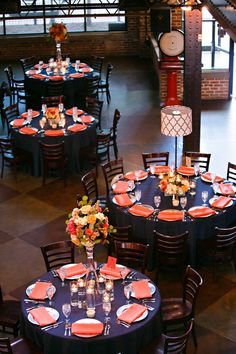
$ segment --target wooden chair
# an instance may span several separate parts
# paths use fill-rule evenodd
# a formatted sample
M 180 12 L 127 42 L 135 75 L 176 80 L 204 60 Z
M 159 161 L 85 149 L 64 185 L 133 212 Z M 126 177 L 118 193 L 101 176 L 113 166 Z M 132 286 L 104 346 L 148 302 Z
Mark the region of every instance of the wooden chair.
M 98 89 L 99 81 L 100 79 L 96 77 L 94 77 L 86 79 L 85 96 L 85 97 L 89 97 L 98 98 Z
M 0 332 L 13 335 L 15 337 L 17 337 L 20 329 L 20 302 L 15 300 L 3 300 L 2 290 L 0 284 Z
M 101 129 L 101 117 L 103 105 L 103 101 L 97 99 L 92 97 L 87 97 L 85 98 L 86 102 L 86 112 L 91 115 L 95 118 L 97 119 L 98 123 L 98 128 Z
M 111 255 L 114 253 L 115 253 L 115 242 L 130 242 L 131 240 L 131 225 L 123 226 L 115 226 L 113 225 L 115 230 L 117 230 L 113 233 L 110 233 L 109 235 L 108 254 Z
M 220 228 L 216 227 L 215 230 L 216 230 L 215 247 L 213 254 L 211 254 L 213 259 L 213 278 L 215 281 L 216 277 L 216 271 L 219 264 L 232 263 L 234 267 L 234 271 L 236 271 L 235 247 L 236 241 L 236 226 L 229 228 Z
M 7 131 L 9 137 L 11 130 L 10 122 L 11 123 L 14 119 L 19 118 L 20 113 L 19 112 L 18 104 L 16 103 L 13 104 L 2 109 L 2 112 L 4 124 L 5 125 L 7 126 Z
M 107 162 L 108 163 L 102 164 L 102 169 L 105 180 L 106 186 L 106 191 L 107 195 L 109 195 L 112 179 L 116 176 L 120 174 L 124 174 L 123 159 L 124 158 L 119 158 L 119 159 Z
M 2 178 L 3 178 L 5 163 L 13 167 L 13 172 L 15 180 L 17 180 L 17 167 L 22 163 L 32 164 L 30 152 L 29 154 L 28 152 L 15 148 L 14 143 L 14 138 L 2 137 L 0 139 L 0 149 L 2 156 L 1 179 Z
M 40 247 L 42 252 L 46 267 L 47 271 L 58 268 L 64 265 L 71 263 L 75 263 L 75 259 L 74 250 L 75 250 L 74 243 L 73 244 L 71 240 L 67 240 L 63 241 L 60 241 L 48 244 Z
M 227 174 L 226 179 L 229 181 L 233 181 L 231 182 L 236 183 L 236 164 L 234 164 L 230 162 L 228 162 L 227 170 Z
M 111 73 L 113 69 L 113 66 L 110 64 L 108 64 L 107 67 L 106 75 L 106 79 L 100 79 L 98 87 L 98 93 L 101 93 L 106 92 L 107 104 L 109 104 L 111 99 L 110 88 L 110 83 Z
M 26 71 L 28 71 L 28 70 L 33 68 L 36 63 L 37 65 L 37 60 L 35 56 L 31 56 L 26 58 L 21 58 L 20 61 L 24 74 L 26 75 Z
M 29 95 L 26 94 L 25 89 L 25 80 L 23 79 L 16 79 L 14 75 L 13 70 L 11 65 L 8 65 L 4 70 L 5 73 L 7 77 L 9 87 L 11 94 L 10 98 L 10 102 L 11 106 L 15 101 L 19 102 L 26 101 Z
M 64 81 L 62 80 L 60 81 L 49 81 L 47 84 L 47 97 L 64 96 L 64 85 Z M 64 101 L 65 101 L 65 97 L 64 97 Z
M 170 268 L 174 270 L 179 268 L 183 273 L 185 268 L 186 254 L 186 243 L 188 235 L 188 231 L 178 235 L 173 236 L 167 235 L 162 234 L 154 230 L 155 243 L 156 247 L 155 246 L 156 252 L 156 264 L 157 268 L 156 273 L 156 283 L 158 282 L 158 278 L 159 272 L 161 268 Z
M 198 164 L 200 169 L 203 173 L 204 172 L 209 170 L 209 166 L 211 155 L 210 153 L 193 152 L 187 151 L 184 154 L 185 157 L 187 157 L 191 158 L 191 165 L 193 168 L 195 164 Z
M 169 326 L 183 325 L 186 327 L 188 321 L 195 317 L 195 307 L 198 294 L 201 286 L 203 282 L 201 277 L 199 273 L 189 266 L 187 266 L 183 282 L 183 294 L 181 298 L 162 298 L 162 317 L 163 323 L 164 333 L 166 333 Z M 192 332 L 193 338 L 195 346 L 197 346 L 197 341 L 195 331 L 195 327 L 193 323 Z
M 82 184 L 84 188 L 85 193 L 94 204 L 98 199 L 100 201 L 100 205 L 102 208 L 103 209 L 107 207 L 107 200 L 106 196 L 100 196 L 98 192 L 98 188 L 96 176 L 96 172 L 94 169 L 83 175 L 83 177 L 81 179 Z
M 121 117 L 120 111 L 117 109 L 115 109 L 113 119 L 113 124 L 111 128 L 110 129 L 111 133 L 110 144 L 109 142 L 109 147 L 113 147 L 114 151 L 115 158 L 117 159 L 118 158 L 118 154 L 117 137 L 117 133 L 118 123 Z M 102 129 L 101 131 L 102 133 L 106 133 L 110 130 L 108 129 Z
M 186 349 L 189 337 L 192 331 L 194 320 L 192 319 L 189 323 L 187 327 L 187 328 L 183 334 L 176 336 L 168 336 L 164 334 L 162 334 L 160 340 L 158 344 L 155 348 L 154 351 L 149 351 L 147 347 L 147 353 L 152 354 L 181 354 L 186 353 Z
M 56 107 L 60 104 L 58 103 L 64 103 L 64 96 L 62 95 L 60 96 L 54 96 L 42 97 L 42 104 L 46 104 L 49 107 Z
M 101 77 L 102 69 L 104 58 L 105 57 L 97 56 L 91 56 L 89 60 L 89 66 L 91 67 L 100 74 L 100 78 Z
M 60 173 L 62 177 L 64 182 L 64 186 L 66 186 L 66 167 L 68 163 L 68 159 L 65 155 L 64 148 L 64 141 L 61 142 L 56 144 L 45 144 L 40 141 L 40 148 L 42 153 L 43 161 L 43 176 L 42 185 L 45 185 L 46 178 L 51 170 L 52 171 L 58 170 Z
M 142 273 L 146 273 L 145 272 L 147 265 L 147 260 L 148 254 L 149 244 L 146 244 L 146 245 L 134 242 L 120 242 L 116 241 L 115 244 L 115 255 L 117 259 L 118 263 L 124 264 L 125 265 L 129 267 L 132 267 L 136 269 L 140 269 Z
M 144 166 L 144 169 L 146 169 L 150 167 L 150 165 L 154 164 L 157 165 L 161 165 L 168 166 L 169 160 L 169 152 L 161 152 L 159 153 L 156 152 L 152 153 L 142 153 L 143 162 Z
M 19 337 L 11 341 L 9 338 L 0 338 L 0 353 L 9 354 L 43 354 L 43 352 L 36 347 L 33 343 L 25 338 L 21 338 Z

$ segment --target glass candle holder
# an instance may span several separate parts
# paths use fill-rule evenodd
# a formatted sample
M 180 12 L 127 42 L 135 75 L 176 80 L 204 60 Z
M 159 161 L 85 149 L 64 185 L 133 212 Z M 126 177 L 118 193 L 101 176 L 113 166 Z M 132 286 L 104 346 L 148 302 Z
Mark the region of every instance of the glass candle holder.
M 77 307 L 78 305 L 78 288 L 77 281 L 72 281 L 70 282 L 70 286 L 71 302 L 71 306 L 73 307 Z
M 85 288 L 85 281 L 83 279 L 79 279 L 77 282 L 78 288 L 78 308 L 83 308 L 83 303 L 85 300 L 86 289 Z
M 109 293 L 110 299 L 110 301 L 113 301 L 114 299 L 114 283 L 112 279 L 108 279 L 105 283 L 105 290 Z
M 103 294 L 105 290 L 105 278 L 100 274 L 98 277 L 98 290 L 99 294 Z
M 96 314 L 95 307 L 95 293 L 94 288 L 90 287 L 87 287 L 86 290 L 86 295 L 87 309 L 86 313 L 87 317 L 91 318 L 95 317 L 95 312 Z
M 192 196 L 196 194 L 196 180 L 193 180 L 193 178 L 190 182 L 189 186 L 190 188 L 190 192 L 189 192 Z

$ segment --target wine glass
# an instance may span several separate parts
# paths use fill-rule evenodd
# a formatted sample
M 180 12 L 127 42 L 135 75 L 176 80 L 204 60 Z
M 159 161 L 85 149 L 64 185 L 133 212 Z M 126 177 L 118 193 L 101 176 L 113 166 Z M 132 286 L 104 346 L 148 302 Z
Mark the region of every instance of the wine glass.
M 54 286 L 50 286 L 46 291 L 46 294 L 49 300 L 49 306 L 52 306 L 52 298 L 55 292 L 55 288 Z
M 155 178 L 155 164 L 151 164 L 149 168 L 150 168 L 151 178 Z
M 130 284 L 125 286 L 124 287 L 124 294 L 127 300 L 126 301 L 127 306 L 130 302 L 130 299 L 132 291 L 132 288 Z
M 141 182 L 139 180 L 141 176 L 142 172 L 141 170 L 135 170 L 134 173 L 136 181 L 136 184 L 141 184 Z
M 65 286 L 65 282 L 64 281 L 66 277 L 66 270 L 62 268 L 60 270 L 60 276 L 62 283 L 61 282 L 62 286 L 63 288 Z
M 141 198 L 141 194 L 142 194 L 140 189 L 136 189 L 134 193 L 135 193 L 135 197 L 138 202 L 139 202 Z
M 67 330 L 69 321 L 69 317 L 71 313 L 71 305 L 68 303 L 64 303 L 62 306 L 62 312 L 64 315 L 66 320 L 65 323 L 65 331 Z
M 125 285 L 125 278 L 127 274 L 127 268 L 126 267 L 122 267 L 120 270 L 120 274 L 123 280 L 122 281 L 122 285 Z
M 64 109 L 64 105 L 61 101 L 58 105 L 59 111 L 61 113 L 62 113 Z
M 208 195 L 208 191 L 202 191 L 201 196 L 201 198 L 203 202 L 202 206 L 207 206 L 206 201 L 207 203 Z
M 185 221 L 185 212 L 186 212 L 185 208 L 187 204 L 187 197 L 183 196 L 181 197 L 180 198 L 180 204 L 184 213 L 183 221 Z
M 200 164 L 196 163 L 195 162 L 194 167 L 195 178 L 196 180 L 198 176 L 200 171 L 199 165 Z
M 45 125 L 45 123 L 43 119 L 40 119 L 39 122 L 39 124 L 42 130 L 43 130 L 43 129 Z
M 154 204 L 156 207 L 158 212 L 159 209 L 158 209 L 160 205 L 161 201 L 161 196 L 159 195 L 155 196 L 154 197 Z
M 110 314 L 111 310 L 111 302 L 109 301 L 103 301 L 102 307 L 103 309 L 103 311 L 106 317 L 105 316 L 105 321 L 108 321 L 109 317 L 107 316 Z

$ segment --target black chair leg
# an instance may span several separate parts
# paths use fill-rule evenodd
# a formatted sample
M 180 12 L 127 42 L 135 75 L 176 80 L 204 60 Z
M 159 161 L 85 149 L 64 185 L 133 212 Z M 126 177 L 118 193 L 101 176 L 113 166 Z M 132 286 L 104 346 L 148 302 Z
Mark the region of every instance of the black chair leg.
M 193 322 L 192 333 L 193 341 L 196 348 L 198 344 L 197 343 L 196 334 L 195 329 L 195 325 Z

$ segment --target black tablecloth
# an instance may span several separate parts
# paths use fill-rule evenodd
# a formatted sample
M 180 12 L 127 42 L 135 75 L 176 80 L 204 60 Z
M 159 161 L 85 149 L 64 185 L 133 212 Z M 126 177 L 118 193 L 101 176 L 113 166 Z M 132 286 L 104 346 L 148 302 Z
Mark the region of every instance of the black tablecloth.
M 148 316 L 141 321 L 134 323 L 128 328 L 116 323 L 116 312 L 119 307 L 125 304 L 126 300 L 123 291 L 123 286 L 120 280 L 116 280 L 114 289 L 115 295 L 115 299 L 112 303 L 112 309 L 110 314 L 111 320 L 111 328 L 109 337 L 102 335 L 90 338 L 83 338 L 75 336 L 67 337 L 64 336 L 64 324 L 59 325 L 58 327 L 46 332 L 40 329 L 39 326 L 30 323 L 27 317 L 26 309 L 32 306 L 32 303 L 25 304 L 23 298 L 27 298 L 26 294 L 22 299 L 22 305 L 21 303 L 22 313 L 21 326 L 22 334 L 30 339 L 38 345 L 44 352 L 44 354 L 76 354 L 80 353 L 87 354 L 115 354 L 119 353 L 126 354 L 137 354 L 140 349 L 145 346 L 155 337 L 159 337 L 162 331 L 161 324 L 161 319 L 160 308 L 161 300 L 159 291 L 156 287 L 156 291 L 153 296 L 157 301 L 150 305 L 156 309 L 153 311 L 148 311 Z M 64 316 L 61 310 L 63 303 L 70 302 L 70 295 L 69 284 L 63 288 L 59 279 L 53 277 L 51 273 L 47 273 L 39 279 L 44 280 L 50 280 L 56 288 L 56 292 L 53 298 L 53 302 L 52 307 L 56 309 L 60 314 L 59 321 L 64 320 Z M 77 308 L 72 310 L 70 317 L 72 323 L 78 320 L 86 317 L 86 310 Z M 101 304 L 96 307 L 96 319 L 104 322 L 104 315 Z M 136 277 L 146 278 L 143 274 L 137 272 Z M 137 302 L 137 300 L 132 298 L 132 302 Z M 45 306 L 49 306 L 47 300 Z
M 124 226 L 130 224 L 132 227 L 134 240 L 143 243 L 149 243 L 150 247 L 148 261 L 148 267 L 151 271 L 155 264 L 154 239 L 153 230 L 155 229 L 163 234 L 176 235 L 189 230 L 188 245 L 188 260 L 190 265 L 196 266 L 198 260 L 196 259 L 197 240 L 203 240 L 212 237 L 214 234 L 215 226 L 222 227 L 226 227 L 236 220 L 236 203 L 234 200 L 232 206 L 226 208 L 223 212 L 219 212 L 215 215 L 207 218 L 201 218 L 193 220 L 187 216 L 185 221 L 174 221 L 176 222 L 165 221 L 149 220 L 142 217 L 133 216 L 128 212 L 128 208 L 123 208 L 118 206 L 112 202 L 113 195 L 111 192 L 109 200 L 110 220 L 114 225 Z M 172 196 L 164 196 L 164 193 L 158 188 L 159 178 L 148 178 L 142 181 L 140 185 L 136 185 L 135 189 L 139 188 L 142 192 L 141 202 L 155 207 L 153 200 L 155 195 L 161 195 L 162 201 L 161 199 L 160 210 L 169 209 L 177 209 L 181 210 L 181 206 L 175 207 L 172 206 Z M 207 190 L 209 194 L 209 199 L 213 197 L 213 190 L 211 184 L 203 181 L 198 177 L 197 182 L 196 196 L 192 196 L 186 193 L 188 200 L 186 210 L 194 206 L 198 206 L 202 205 L 201 194 L 202 190 Z
M 85 108 L 84 105 L 86 93 L 87 80 L 100 77 L 100 73 L 96 71 L 89 73 L 85 73 L 84 77 L 78 78 L 70 78 L 69 75 L 76 72 L 73 66 L 71 64 L 68 68 L 68 70 L 64 76 L 65 80 L 63 81 L 64 85 L 64 95 L 66 99 L 66 103 L 67 107 L 79 105 L 83 108 Z M 31 97 L 30 101 L 33 105 L 31 108 L 39 109 L 41 107 L 41 103 L 42 97 L 46 96 L 50 96 L 48 93 L 48 84 L 50 81 L 48 78 L 44 79 L 36 79 L 26 74 L 25 85 L 25 90 L 29 93 Z M 46 69 L 45 68 L 40 73 L 47 76 Z
M 68 158 L 69 163 L 68 167 L 68 171 L 72 173 L 74 172 L 78 173 L 81 171 L 80 150 L 81 148 L 94 146 L 96 143 L 96 127 L 97 121 L 95 120 L 92 124 L 88 126 L 86 130 L 75 133 L 71 133 L 67 131 L 64 136 L 50 137 L 45 137 L 43 133 L 36 134 L 32 136 L 30 135 L 21 134 L 18 129 L 12 129 L 12 135 L 14 139 L 15 146 L 29 152 L 33 155 L 33 175 L 38 176 L 42 175 L 42 157 L 41 157 L 39 141 L 48 144 L 54 144 L 63 141 L 65 142 L 65 153 Z M 32 119 L 31 126 L 36 128 L 40 131 L 39 121 L 42 117 L 41 113 L 40 116 Z M 74 123 L 71 115 L 65 115 L 66 121 L 65 129 Z M 50 130 L 50 127 L 46 128 Z

